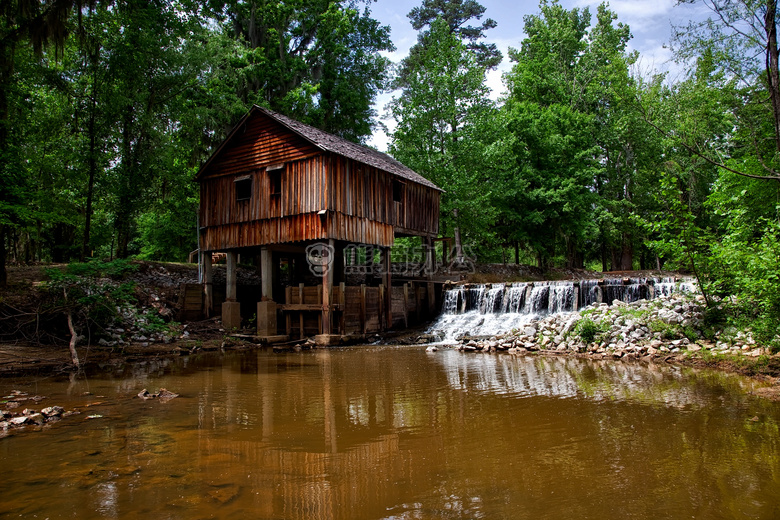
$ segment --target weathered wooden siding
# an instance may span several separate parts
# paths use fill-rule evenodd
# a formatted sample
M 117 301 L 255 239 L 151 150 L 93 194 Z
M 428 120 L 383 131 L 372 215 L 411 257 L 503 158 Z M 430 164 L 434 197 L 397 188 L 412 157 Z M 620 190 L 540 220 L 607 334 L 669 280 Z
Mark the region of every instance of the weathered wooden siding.
M 273 219 L 308 213 L 315 213 L 327 207 L 325 198 L 327 183 L 326 172 L 321 155 L 303 160 L 285 163 L 285 167 L 281 172 L 281 195 L 271 195 L 271 173 L 265 170 L 266 165 L 234 175 L 212 177 L 201 181 L 201 225 L 206 227 L 268 219 Z M 251 199 L 236 201 L 235 179 L 249 177 L 252 183 Z
M 364 218 L 392 225 L 398 233 L 404 234 L 437 236 L 438 232 L 438 220 L 440 191 L 403 179 L 398 179 L 391 174 L 353 160 L 333 154 L 329 169 L 332 188 L 328 195 L 329 209 Z M 404 184 L 403 201 L 393 202 L 393 183 L 395 179 Z
M 252 170 L 268 165 L 281 162 L 292 161 L 319 154 L 321 150 L 307 140 L 301 137 L 270 118 L 264 117 L 254 117 L 248 119 L 244 126 L 212 161 L 208 168 L 203 174 L 203 178 L 215 176 L 233 175 Z
M 216 250 L 313 240 L 334 239 L 390 247 L 396 234 L 435 236 L 438 232 L 439 191 L 430 188 L 334 153 L 325 153 L 282 125 L 264 116 L 258 116 L 247 121 L 242 132 L 225 146 L 200 176 L 201 188 L 200 223 L 202 229 L 202 249 Z M 251 179 L 251 197 L 246 200 L 236 200 L 236 179 Z M 404 182 L 403 201 L 393 202 L 393 182 Z M 272 195 L 272 178 L 280 174 L 281 192 Z M 269 172 L 267 167 L 284 164 L 283 169 Z
M 392 247 L 394 238 L 393 227 L 389 225 L 339 214 L 329 215 L 324 226 L 322 219 L 315 213 L 241 223 L 207 227 L 201 233 L 202 249 L 210 251 L 221 250 L 292 242 L 333 239 L 356 243 L 364 243 L 387 247 Z

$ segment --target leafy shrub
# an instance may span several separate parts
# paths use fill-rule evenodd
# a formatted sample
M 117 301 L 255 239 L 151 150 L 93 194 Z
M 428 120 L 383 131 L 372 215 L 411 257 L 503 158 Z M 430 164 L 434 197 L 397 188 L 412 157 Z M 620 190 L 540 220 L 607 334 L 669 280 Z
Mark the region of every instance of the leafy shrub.
M 662 339 L 669 340 L 681 339 L 684 335 L 682 328 L 678 325 L 665 322 L 661 320 L 654 320 L 649 323 L 649 329 L 655 333 L 660 333 Z
M 95 278 L 107 277 L 117 279 L 124 277 L 127 274 L 138 270 L 139 266 L 126 259 L 117 259 L 107 262 L 99 260 L 92 260 L 82 263 L 72 263 L 68 265 L 65 274 L 82 277 Z M 47 270 L 48 274 L 51 276 L 53 270 Z
M 574 333 L 576 334 L 587 344 L 593 343 L 598 338 L 600 338 L 601 334 L 607 330 L 607 324 L 603 323 L 599 323 L 589 318 L 586 317 L 581 319 L 575 324 Z

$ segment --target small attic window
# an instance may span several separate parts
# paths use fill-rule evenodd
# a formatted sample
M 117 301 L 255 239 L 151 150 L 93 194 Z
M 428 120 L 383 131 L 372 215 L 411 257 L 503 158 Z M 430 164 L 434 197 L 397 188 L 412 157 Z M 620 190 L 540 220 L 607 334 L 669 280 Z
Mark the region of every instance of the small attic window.
M 403 202 L 404 196 L 405 187 L 405 183 L 397 180 L 393 180 L 393 202 Z
M 273 196 L 281 196 L 282 190 L 282 173 L 284 170 L 284 164 L 275 164 L 277 165 L 272 165 L 266 168 L 269 177 L 270 195 Z
M 234 180 L 235 192 L 235 201 L 245 201 L 251 199 L 252 187 L 252 179 L 250 175 L 245 175 Z

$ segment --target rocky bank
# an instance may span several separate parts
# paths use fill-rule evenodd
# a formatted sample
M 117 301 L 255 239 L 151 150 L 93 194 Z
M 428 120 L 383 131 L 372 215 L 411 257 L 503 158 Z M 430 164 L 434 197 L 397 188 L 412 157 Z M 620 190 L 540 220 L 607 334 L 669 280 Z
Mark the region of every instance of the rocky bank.
M 709 356 L 728 355 L 752 358 L 771 355 L 770 351 L 758 344 L 751 333 L 740 332 L 734 329 L 717 330 L 707 322 L 703 295 L 674 294 L 651 300 L 642 300 L 628 304 L 618 300 L 609 305 L 605 303 L 594 304 L 578 312 L 559 313 L 532 320 L 524 327 L 507 334 L 485 338 L 463 337 L 454 347 L 467 352 L 484 352 L 505 351 L 512 354 L 524 354 L 534 352 L 545 352 L 583 355 L 597 359 L 652 360 L 679 360 L 692 354 L 705 359 Z

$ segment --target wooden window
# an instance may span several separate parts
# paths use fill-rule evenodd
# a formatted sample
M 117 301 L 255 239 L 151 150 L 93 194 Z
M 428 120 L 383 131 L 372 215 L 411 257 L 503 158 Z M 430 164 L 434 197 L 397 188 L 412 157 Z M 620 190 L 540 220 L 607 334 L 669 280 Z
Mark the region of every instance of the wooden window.
M 235 199 L 238 203 L 238 201 L 245 201 L 251 199 L 252 187 L 252 180 L 251 176 L 247 175 L 234 179 L 235 193 Z
M 284 169 L 284 164 L 278 164 L 270 166 L 266 169 L 269 177 L 270 195 L 280 197 L 282 192 L 282 176 Z
M 403 202 L 404 198 L 405 187 L 405 183 L 394 179 L 393 184 L 393 202 Z

